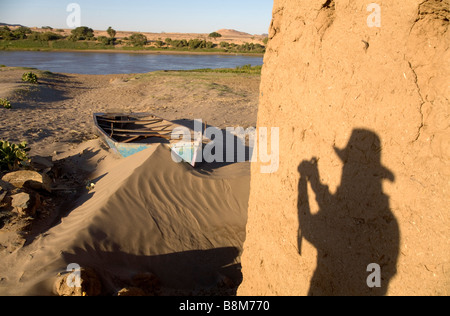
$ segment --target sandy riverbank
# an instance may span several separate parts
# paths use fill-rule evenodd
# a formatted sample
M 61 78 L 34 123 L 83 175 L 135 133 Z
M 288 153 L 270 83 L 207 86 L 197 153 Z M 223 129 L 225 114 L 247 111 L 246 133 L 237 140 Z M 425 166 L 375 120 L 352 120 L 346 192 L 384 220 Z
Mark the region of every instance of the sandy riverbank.
M 203 167 L 195 170 L 185 165 L 172 162 L 168 151 L 161 146 L 124 160 L 113 155 L 94 134 L 91 116 L 93 112 L 112 111 L 150 112 L 171 120 L 186 120 L 201 119 L 211 125 L 223 128 L 230 126 L 255 127 L 258 101 L 260 75 L 217 73 L 161 72 L 135 75 L 74 75 L 37 72 L 41 83 L 36 86 L 22 83 L 20 79 L 24 69 L 1 68 L 0 97 L 8 98 L 13 106 L 12 110 L 0 109 L 3 119 L 0 128 L 0 138 L 15 142 L 27 141 L 31 148 L 31 155 L 51 156 L 52 162 L 59 167 L 60 176 L 53 180 L 54 191 L 50 194 L 42 194 L 42 203 L 30 230 L 24 233 L 15 230 L 14 219 L 0 228 L 0 295 L 55 295 L 58 273 L 65 273 L 68 264 L 73 263 L 95 270 L 102 285 L 101 294 L 114 295 L 121 289 L 134 286 L 133 277 L 143 273 L 152 273 L 159 279 L 158 295 L 186 294 L 234 294 L 241 280 L 240 257 L 245 234 L 250 177 L 249 163 L 240 163 L 214 168 Z M 87 180 L 95 182 L 95 189 L 89 192 L 84 188 Z M 59 190 L 63 184 L 67 190 Z

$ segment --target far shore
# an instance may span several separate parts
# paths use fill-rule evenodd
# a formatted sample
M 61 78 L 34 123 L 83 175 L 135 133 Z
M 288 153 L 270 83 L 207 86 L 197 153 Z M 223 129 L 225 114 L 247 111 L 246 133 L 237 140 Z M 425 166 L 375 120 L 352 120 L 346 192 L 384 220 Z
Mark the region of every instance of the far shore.
M 221 51 L 215 52 L 181 51 L 171 50 L 135 50 L 113 49 L 54 49 L 32 49 L 8 48 L 0 51 L 5 51 L 9 52 L 20 51 L 45 52 L 64 52 L 97 53 L 112 53 L 135 54 L 150 54 L 173 55 L 209 55 L 240 56 L 259 57 L 263 57 L 265 54 L 257 53 L 242 53 L 220 52 Z

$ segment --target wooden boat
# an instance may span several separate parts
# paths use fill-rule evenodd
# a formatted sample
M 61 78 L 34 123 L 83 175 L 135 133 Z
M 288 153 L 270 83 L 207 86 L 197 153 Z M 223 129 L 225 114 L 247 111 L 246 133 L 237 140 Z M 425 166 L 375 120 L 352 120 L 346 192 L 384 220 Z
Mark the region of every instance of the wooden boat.
M 122 113 L 94 113 L 93 117 L 95 126 L 99 135 L 106 144 L 116 153 L 125 158 L 147 149 L 158 144 L 163 143 L 168 144 L 172 151 L 172 158 L 178 162 L 182 160 L 190 164 L 195 167 L 198 154 L 202 148 L 203 140 L 199 142 L 194 141 L 194 131 L 175 123 L 148 113 L 134 113 L 130 114 Z M 182 141 L 182 134 L 174 135 L 174 129 L 181 127 L 191 133 L 191 142 L 186 142 Z

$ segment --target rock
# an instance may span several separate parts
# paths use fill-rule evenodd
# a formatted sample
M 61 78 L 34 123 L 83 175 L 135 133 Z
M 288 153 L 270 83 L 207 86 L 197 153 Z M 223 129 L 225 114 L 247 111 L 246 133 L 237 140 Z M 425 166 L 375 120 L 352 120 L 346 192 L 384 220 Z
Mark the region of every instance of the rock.
M 2 181 L 6 182 L 13 186 L 17 188 L 21 188 L 26 187 L 35 190 L 45 190 L 51 193 L 51 187 L 52 181 L 47 175 L 39 173 L 35 171 L 25 170 L 20 170 L 22 171 L 17 171 L 6 174 L 2 179 Z
M 7 191 L 0 190 L 0 203 L 2 203 L 7 194 Z
M 54 165 L 52 161 L 52 157 L 45 157 L 39 156 L 35 156 L 31 158 L 31 162 L 30 163 L 33 168 L 40 171 L 48 170 L 52 168 L 53 168 Z
M 23 217 L 31 216 L 35 216 L 37 208 L 40 206 L 40 200 L 39 195 L 35 195 L 38 197 L 33 197 L 26 193 L 19 193 L 11 196 L 12 200 L 11 205 L 18 214 Z
M 117 293 L 117 296 L 128 297 L 139 297 L 146 296 L 146 295 L 145 291 L 139 288 L 135 287 L 131 287 L 129 288 L 125 288 L 121 290 Z
M 12 198 L 12 206 L 16 208 L 22 208 L 24 209 L 29 207 L 29 203 L 31 202 L 31 198 L 30 198 L 29 194 L 25 193 L 18 193 L 20 194 L 13 195 Z
M 10 191 L 14 189 L 14 186 L 9 183 L 2 180 L 0 180 L 0 188 L 5 191 Z
M 80 287 L 71 286 L 67 283 L 68 279 L 71 281 L 74 276 L 70 273 L 64 275 L 58 278 L 55 284 L 56 293 L 60 296 L 100 296 L 102 292 L 102 284 L 100 279 L 97 274 L 93 269 L 89 268 L 81 268 L 80 275 Z

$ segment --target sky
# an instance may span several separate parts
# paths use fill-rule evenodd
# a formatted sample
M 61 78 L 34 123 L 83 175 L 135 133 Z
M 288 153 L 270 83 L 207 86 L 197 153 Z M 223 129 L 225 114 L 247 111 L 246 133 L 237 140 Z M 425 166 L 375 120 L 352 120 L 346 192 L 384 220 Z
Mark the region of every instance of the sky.
M 67 19 L 73 11 L 67 12 L 68 4 L 74 3 L 79 4 L 81 25 L 90 27 L 96 30 L 105 30 L 110 26 L 119 31 L 151 32 L 208 33 L 222 29 L 233 29 L 252 34 L 261 34 L 268 33 L 272 14 L 273 0 L 136 0 L 0 0 L 0 23 L 19 24 L 34 27 L 50 26 L 54 28 L 70 28 L 67 24 Z

